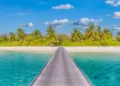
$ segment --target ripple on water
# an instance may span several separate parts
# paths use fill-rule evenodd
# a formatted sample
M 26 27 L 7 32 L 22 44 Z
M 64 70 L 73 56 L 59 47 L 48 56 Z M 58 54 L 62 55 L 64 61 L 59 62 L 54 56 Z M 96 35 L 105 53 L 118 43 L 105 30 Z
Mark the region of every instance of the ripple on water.
M 119 58 L 120 54 L 118 53 L 73 53 L 71 54 L 73 59 L 79 68 L 83 69 L 82 70 L 91 82 L 93 85 L 94 86 L 120 86 L 120 56 Z
M 34 79 L 47 62 L 51 56 L 51 54 L 41 53 L 34 53 L 24 52 L 26 53 L 22 52 L 5 52 L 4 54 L 0 53 L 0 86 L 29 86 Z

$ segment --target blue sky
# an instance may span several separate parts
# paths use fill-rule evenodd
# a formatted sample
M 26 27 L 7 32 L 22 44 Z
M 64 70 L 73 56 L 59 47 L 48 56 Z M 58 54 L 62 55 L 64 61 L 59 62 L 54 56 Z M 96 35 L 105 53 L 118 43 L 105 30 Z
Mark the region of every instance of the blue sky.
M 0 34 L 7 34 L 12 31 L 12 32 L 16 32 L 16 29 L 20 27 L 22 28 L 28 33 L 32 32 L 34 29 L 38 29 L 43 33 L 45 33 L 46 29 L 49 25 L 52 25 L 56 27 L 57 33 L 61 33 L 70 34 L 73 29 L 73 27 L 80 27 L 81 31 L 84 31 L 84 28 L 88 26 L 90 23 L 94 23 L 96 25 L 100 25 L 104 28 L 105 27 L 109 28 L 114 34 L 119 31 L 120 31 L 120 0 L 77 0 L 0 0 L 0 11 L 1 9 L 0 16 Z

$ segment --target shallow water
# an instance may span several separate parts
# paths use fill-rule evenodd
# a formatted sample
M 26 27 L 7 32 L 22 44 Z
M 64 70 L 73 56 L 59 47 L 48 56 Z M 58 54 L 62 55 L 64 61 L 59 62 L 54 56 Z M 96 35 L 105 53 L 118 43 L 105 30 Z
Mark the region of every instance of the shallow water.
M 42 53 L 20 52 L 0 52 L 0 86 L 29 86 L 34 79 L 43 68 L 50 58 L 52 54 Z M 120 86 L 120 54 L 118 53 L 71 53 L 71 55 L 73 59 L 77 65 L 84 73 L 89 80 L 93 85 L 94 86 Z
M 50 58 L 51 56 L 51 54 L 41 53 L 35 53 L 25 52 L 27 53 L 19 52 L 0 52 L 0 86 L 29 86 L 34 79 L 43 68 Z
M 72 53 L 71 55 L 73 59 L 77 65 L 83 72 L 89 80 L 93 85 L 94 86 L 120 86 L 120 54 L 118 53 Z

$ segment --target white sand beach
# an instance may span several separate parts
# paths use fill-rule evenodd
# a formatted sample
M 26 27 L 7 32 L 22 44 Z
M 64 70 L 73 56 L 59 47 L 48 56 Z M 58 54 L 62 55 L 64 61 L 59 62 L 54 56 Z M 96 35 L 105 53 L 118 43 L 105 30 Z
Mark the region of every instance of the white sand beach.
M 35 47 L 21 46 L 17 46 L 13 47 L 0 47 L 0 51 L 23 51 L 36 52 L 48 53 L 52 53 L 56 51 L 55 50 L 59 47 Z
M 112 46 L 110 47 L 63 47 L 69 52 L 116 52 L 120 53 L 120 47 L 116 47 Z M 42 52 L 47 52 L 45 53 L 51 52 L 51 53 L 55 52 L 55 50 L 59 47 L 45 47 L 47 46 L 39 47 L 28 47 L 24 46 L 26 47 L 20 46 L 22 47 L 18 46 L 20 47 L 16 46 L 18 47 L 0 47 L 0 51 L 29 51 Z

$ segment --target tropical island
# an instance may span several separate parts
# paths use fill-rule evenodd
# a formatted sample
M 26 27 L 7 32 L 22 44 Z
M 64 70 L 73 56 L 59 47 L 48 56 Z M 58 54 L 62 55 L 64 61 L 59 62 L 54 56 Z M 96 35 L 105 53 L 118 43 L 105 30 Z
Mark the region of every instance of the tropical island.
M 42 34 L 39 30 L 35 30 L 31 33 L 27 34 L 22 28 L 18 28 L 16 33 L 10 32 L 9 35 L 0 35 L 0 46 L 120 46 L 120 32 L 118 32 L 117 36 L 113 36 L 112 32 L 107 28 L 102 28 L 99 26 L 95 26 L 94 24 L 90 24 L 89 27 L 87 27 L 85 31 L 84 32 L 84 33 L 81 32 L 79 28 L 74 28 L 70 35 L 69 36 L 65 34 L 57 34 L 54 27 L 53 26 L 49 26 L 46 31 L 47 33 L 46 35 L 42 35 Z

